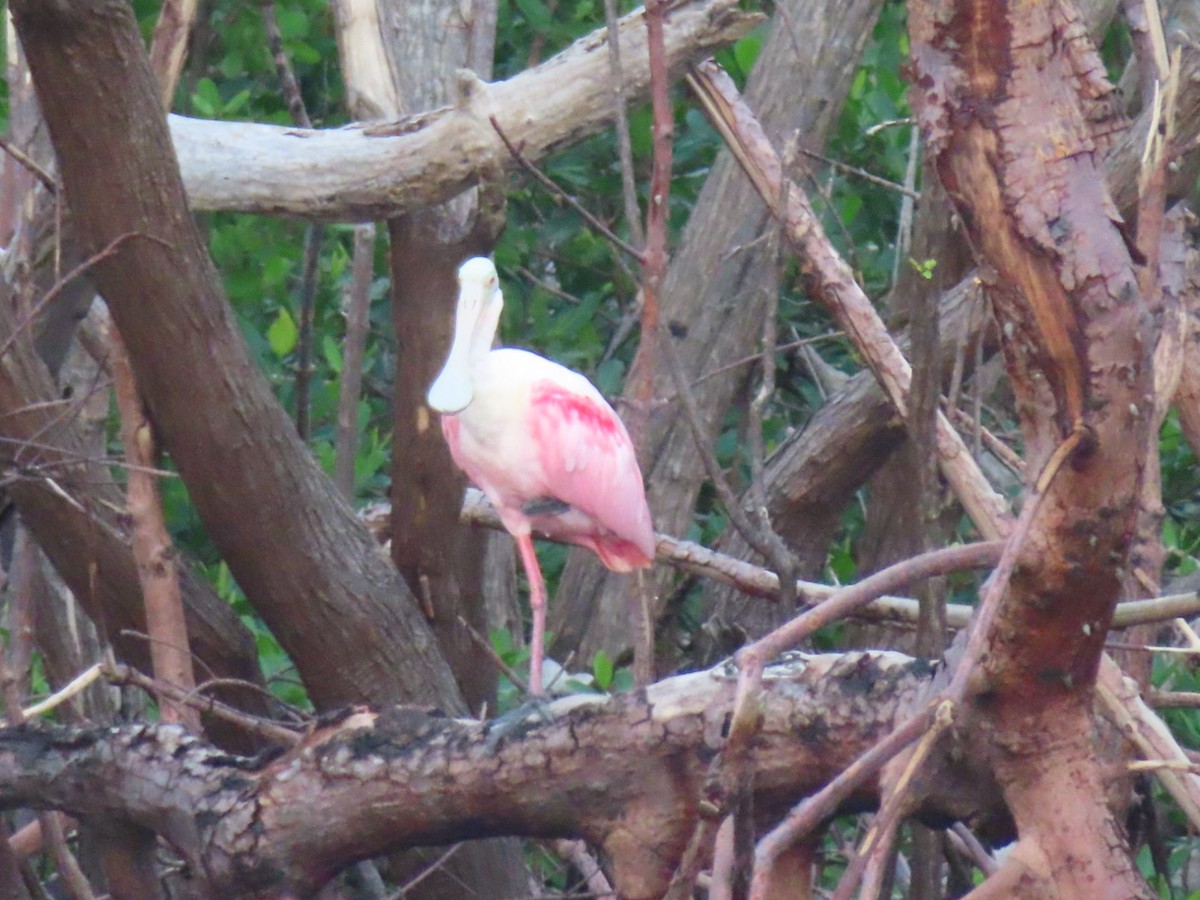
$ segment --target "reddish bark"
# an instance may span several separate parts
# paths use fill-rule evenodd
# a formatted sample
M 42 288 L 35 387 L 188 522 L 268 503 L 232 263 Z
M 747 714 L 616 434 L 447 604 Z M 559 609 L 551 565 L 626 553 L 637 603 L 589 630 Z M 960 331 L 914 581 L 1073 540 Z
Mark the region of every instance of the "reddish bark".
M 1094 126 L 1109 97 L 1099 61 L 1068 7 L 1056 2 L 1038 6 L 978 0 L 910 4 L 915 81 L 912 94 L 937 172 L 958 207 L 982 263 L 984 281 L 1001 327 L 1005 356 L 1025 440 L 1031 490 L 1040 496 L 1018 567 L 987 636 L 987 649 L 968 694 L 978 720 L 981 749 L 991 759 L 1022 834 L 1020 858 L 1039 855 L 1034 867 L 1040 877 L 1068 896 L 1149 896 L 1100 789 L 1103 780 L 1091 743 L 1091 706 L 1097 667 L 1134 529 L 1143 463 L 1153 432 L 1153 385 L 1149 354 L 1156 343 L 1135 264 L 1104 181 L 1099 152 L 1107 132 Z

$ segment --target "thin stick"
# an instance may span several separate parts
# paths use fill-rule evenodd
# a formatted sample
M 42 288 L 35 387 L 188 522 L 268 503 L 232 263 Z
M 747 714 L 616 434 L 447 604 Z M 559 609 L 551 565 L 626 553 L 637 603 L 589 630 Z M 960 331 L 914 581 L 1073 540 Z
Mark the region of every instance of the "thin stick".
M 574 866 L 582 875 L 587 888 L 595 897 L 606 897 L 616 895 L 611 884 L 594 856 L 582 840 L 559 839 L 551 842 L 550 846 L 559 857 Z
M 987 850 L 967 825 L 961 822 L 956 822 L 947 832 L 953 840 L 961 842 L 962 846 L 980 870 L 986 876 L 992 875 L 999 869 L 999 865 L 995 859 Z
M 26 719 L 34 718 L 52 710 L 83 691 L 96 681 L 103 677 L 104 671 L 102 664 L 98 663 L 90 666 L 53 694 L 41 701 L 22 710 L 22 716 Z
M 165 110 L 170 110 L 187 52 L 190 36 L 197 16 L 198 0 L 165 0 L 155 27 L 149 52 L 151 66 L 160 85 L 160 93 Z
M 463 616 L 459 616 L 458 620 L 472 642 L 480 651 L 484 653 L 497 668 L 519 691 L 523 695 L 529 692 L 527 682 L 510 666 L 503 660 L 491 645 L 489 641 L 476 630 Z
M 784 222 L 787 234 L 804 260 L 814 288 L 814 296 L 830 309 L 878 380 L 901 417 L 907 418 L 913 371 L 872 304 L 854 278 L 851 270 L 832 246 L 801 189 L 793 185 L 787 193 L 788 209 L 777 208 L 784 176 L 781 163 L 759 123 L 745 105 L 729 77 L 713 62 L 692 68 L 687 78 L 709 117 L 773 214 Z M 1012 525 L 1007 502 L 989 484 L 957 432 L 942 413 L 937 412 L 937 446 L 941 469 L 981 535 L 988 539 L 1002 538 Z
M 1003 560 L 1006 541 L 987 541 L 966 545 L 936 549 L 899 562 L 839 591 L 825 601 L 738 652 L 739 666 L 758 660 L 764 663 L 797 644 L 818 629 L 842 618 L 897 587 L 952 572 L 996 566 Z
M 673 149 L 673 116 L 668 97 L 669 82 L 664 47 L 664 22 L 667 0 L 647 0 L 645 8 L 652 116 L 652 135 L 653 157 L 646 221 L 645 253 L 643 261 L 641 339 L 643 346 L 639 355 L 650 361 L 656 357 L 655 347 L 659 338 L 659 301 L 667 265 L 668 215 Z M 652 387 L 649 366 L 643 368 L 644 376 L 635 397 L 644 404 L 649 401 Z
M 32 158 L 22 150 L 6 138 L 0 137 L 0 150 L 6 153 L 35 176 L 52 196 L 57 194 L 57 186 L 52 176 Z
M 720 466 L 714 452 L 706 439 L 699 409 L 668 332 L 660 346 L 675 388 L 685 419 L 691 430 L 696 448 L 706 472 L 733 526 L 749 545 L 767 559 L 772 559 L 773 549 L 769 541 L 746 514 Z
M 318 282 L 318 264 L 325 231 L 322 224 L 309 224 L 305 230 L 298 305 L 298 333 L 296 349 L 295 418 L 297 431 L 303 440 L 307 440 L 310 433 L 310 386 L 313 370 L 313 342 L 315 301 Z M 265 29 L 283 96 L 294 124 L 304 128 L 312 128 L 313 124 L 307 109 L 293 68 L 285 50 L 273 0 L 262 0 L 261 11 Z
M 791 610 L 795 605 L 795 577 L 798 561 L 774 529 L 770 516 L 765 486 L 765 463 L 766 455 L 763 431 L 765 411 L 775 394 L 775 361 L 778 336 L 778 308 L 779 274 L 782 263 L 779 253 L 780 227 L 771 231 L 769 259 L 774 277 L 762 288 L 766 291 L 760 360 L 761 377 L 759 387 L 750 403 L 747 416 L 747 436 L 750 452 L 751 479 L 748 492 L 760 533 L 770 552 L 767 558 L 779 574 L 781 601 L 786 609 Z M 786 197 L 780 197 L 780 206 L 786 206 Z M 780 188 L 785 192 L 789 189 L 785 182 Z
M 774 572 L 693 542 L 658 533 L 656 537 L 656 561 L 674 566 L 682 571 L 732 586 L 750 596 L 776 601 L 780 595 L 778 575 Z M 1182 616 L 1200 615 L 1200 593 L 1191 592 L 1124 602 L 1117 605 L 1112 625 L 1114 629 L 1167 620 Z M 918 615 L 917 600 L 885 594 L 853 614 L 860 617 L 887 621 L 916 622 Z M 480 490 L 467 489 L 460 522 L 504 531 L 503 525 Z M 808 606 L 815 606 L 843 589 L 839 586 L 796 580 L 797 597 Z M 947 608 L 947 625 L 954 629 L 966 627 L 975 611 L 974 607 L 950 603 Z M 373 511 L 367 525 L 377 531 L 376 520 L 386 517 L 388 508 L 385 503 Z M 555 540 L 540 534 L 542 540 Z
M 303 248 L 302 270 L 299 288 L 298 334 L 296 347 L 295 412 L 296 429 L 301 439 L 307 441 L 311 432 L 311 384 L 313 372 L 313 352 L 315 303 L 319 274 L 318 264 L 325 231 L 322 224 L 311 224 L 306 227 Z
M 355 465 L 358 437 L 358 409 L 363 377 L 363 362 L 370 325 L 370 290 L 372 282 L 376 233 L 374 223 L 356 225 L 354 234 L 352 278 L 347 290 L 346 307 L 346 329 L 339 388 L 334 483 L 347 499 L 353 499 Z
M 167 696 L 177 702 L 206 713 L 242 728 L 248 732 L 284 746 L 294 746 L 302 738 L 298 732 L 263 718 L 244 713 L 214 698 L 183 690 L 178 686 L 146 675 L 131 667 L 121 664 L 102 666 L 103 677 L 115 685 L 127 684 L 136 686 L 155 696 Z
M 145 472 L 130 470 L 127 481 L 127 504 L 132 523 L 131 542 L 143 595 L 153 669 L 157 679 L 177 684 L 186 691 L 194 690 L 195 681 L 174 545 L 166 526 L 156 479 Z M 109 321 L 107 325 L 110 347 L 110 362 L 121 425 L 121 436 L 127 462 L 138 467 L 152 467 L 155 456 L 155 440 L 125 345 L 114 323 Z M 159 697 L 160 713 L 164 721 L 182 723 L 195 734 L 202 734 L 200 718 L 196 711 Z
M 912 752 L 895 786 L 890 790 L 856 854 L 847 867 L 834 893 L 834 900 L 849 900 L 855 893 L 859 880 L 865 878 L 862 896 L 878 896 L 882 874 L 881 867 L 885 865 L 901 818 L 908 812 L 910 805 L 910 787 L 918 771 L 944 733 L 952 724 L 955 705 L 951 700 L 944 700 L 938 705 L 932 723 Z
M 839 171 L 849 174 L 873 184 L 901 194 L 910 200 L 919 201 L 921 197 L 921 193 L 908 186 L 896 183 L 871 173 L 863 169 L 847 164 L 813 151 L 800 147 L 800 152 L 811 158 L 822 162 Z
M 766 900 L 770 895 L 770 882 L 775 860 L 794 843 L 798 836 L 811 832 L 818 824 L 829 816 L 862 784 L 898 753 L 928 730 L 936 715 L 937 705 L 932 704 L 922 712 L 909 719 L 878 742 L 818 792 L 795 807 L 781 823 L 759 841 L 755 853 L 754 874 L 751 881 L 750 900 Z
M 313 124 L 305 105 L 302 93 L 292 65 L 286 53 L 281 32 L 279 28 L 273 0 L 262 0 L 261 11 L 268 44 L 280 83 L 280 90 L 294 124 L 307 128 L 312 128 Z
M 645 241 L 635 184 L 632 153 L 622 74 L 618 20 L 615 0 L 604 0 L 604 5 L 609 51 L 610 69 L 612 73 L 615 133 L 622 178 L 622 195 L 626 222 L 633 244 L 644 247 Z
M 93 891 L 77 860 L 67 846 L 61 823 L 53 811 L 38 813 L 44 840 L 54 860 L 66 891 L 73 900 L 96 900 Z M 25 722 L 14 674 L 8 663 L 6 648 L 0 642 L 0 701 L 3 705 L 5 721 L 12 726 L 18 726 Z M 5 856 L 9 854 L 9 836 L 6 824 L 0 833 L 5 849 Z
M 122 243 L 130 239 L 140 237 L 162 243 L 158 238 L 135 232 L 127 232 L 113 239 L 103 248 L 80 263 L 56 281 L 22 318 L 15 323 L 10 333 L 0 347 L 0 357 L 4 356 L 12 347 L 23 331 L 31 325 L 42 311 L 74 280 L 83 275 L 100 262 L 114 255 Z
M 573 197 L 560 187 L 534 164 L 527 159 L 509 139 L 493 115 L 489 120 L 500 139 L 514 160 L 540 184 L 564 202 L 579 214 L 589 226 L 617 247 L 640 263 L 644 263 L 644 256 L 641 252 L 620 238 Z

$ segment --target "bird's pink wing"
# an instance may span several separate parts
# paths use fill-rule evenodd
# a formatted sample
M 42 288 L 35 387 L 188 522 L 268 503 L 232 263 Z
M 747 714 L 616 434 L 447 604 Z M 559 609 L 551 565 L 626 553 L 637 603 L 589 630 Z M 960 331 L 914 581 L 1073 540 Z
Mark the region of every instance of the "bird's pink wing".
M 590 517 L 599 525 L 596 551 L 610 568 L 626 569 L 647 564 L 654 556 L 654 537 L 642 479 L 631 440 L 619 417 L 598 393 L 580 391 L 550 379 L 534 382 L 530 397 L 528 428 L 535 439 L 548 493 Z M 620 540 L 604 544 L 606 532 Z

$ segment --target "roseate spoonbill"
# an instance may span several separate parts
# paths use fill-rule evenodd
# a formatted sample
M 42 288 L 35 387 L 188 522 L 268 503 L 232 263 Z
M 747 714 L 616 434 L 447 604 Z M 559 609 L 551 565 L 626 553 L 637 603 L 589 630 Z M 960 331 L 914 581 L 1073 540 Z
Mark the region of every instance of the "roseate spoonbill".
M 592 549 L 610 570 L 625 572 L 649 565 L 654 558 L 655 540 L 641 476 L 630 437 L 615 411 L 584 376 L 529 351 L 492 347 L 504 301 L 492 261 L 476 257 L 461 264 L 453 340 L 445 364 L 427 393 L 429 406 L 441 414 L 442 429 L 454 461 L 489 498 L 507 530 L 515 537 L 529 582 L 532 617 L 530 689 L 535 696 L 542 693 L 546 589 L 531 537 L 532 531 Z

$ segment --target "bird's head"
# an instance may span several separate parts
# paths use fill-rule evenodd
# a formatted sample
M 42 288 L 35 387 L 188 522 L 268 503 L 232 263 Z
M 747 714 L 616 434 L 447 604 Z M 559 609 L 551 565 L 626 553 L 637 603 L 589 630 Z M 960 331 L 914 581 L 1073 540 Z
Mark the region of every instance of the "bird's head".
M 465 261 L 458 270 L 459 292 L 456 310 L 453 341 L 445 364 L 428 391 L 427 398 L 430 408 L 445 414 L 459 413 L 470 404 L 474 395 L 471 377 L 471 363 L 491 349 L 503 304 L 503 298 L 494 264 L 488 258 L 476 257 Z

